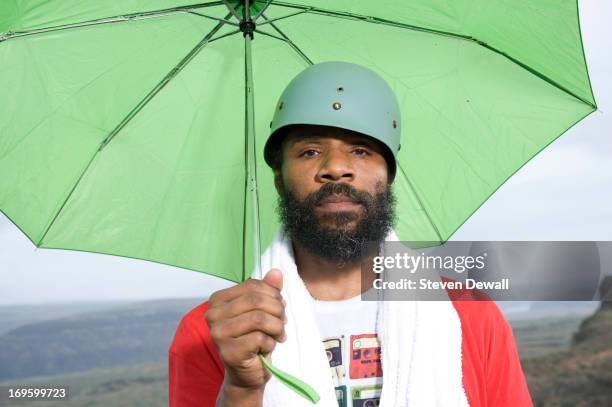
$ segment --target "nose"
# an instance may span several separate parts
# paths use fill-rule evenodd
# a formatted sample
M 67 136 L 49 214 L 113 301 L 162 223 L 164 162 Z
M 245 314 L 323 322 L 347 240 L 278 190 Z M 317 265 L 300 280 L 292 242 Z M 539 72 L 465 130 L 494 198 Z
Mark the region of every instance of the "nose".
M 353 181 L 354 177 L 354 172 L 351 160 L 350 155 L 336 149 L 330 149 L 324 153 L 317 176 L 317 182 L 332 182 L 345 181 L 343 182 Z

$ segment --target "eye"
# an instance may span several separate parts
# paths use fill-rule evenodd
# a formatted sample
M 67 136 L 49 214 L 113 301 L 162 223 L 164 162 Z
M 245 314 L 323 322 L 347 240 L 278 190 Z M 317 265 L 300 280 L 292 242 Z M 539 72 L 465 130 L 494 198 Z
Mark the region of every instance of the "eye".
M 360 156 L 365 156 L 369 154 L 369 152 L 367 149 L 358 147 L 359 148 L 355 148 L 352 152 L 357 155 Z
M 298 156 L 303 157 L 312 157 L 319 153 L 318 152 L 318 151 L 313 149 L 309 149 L 304 151 Z

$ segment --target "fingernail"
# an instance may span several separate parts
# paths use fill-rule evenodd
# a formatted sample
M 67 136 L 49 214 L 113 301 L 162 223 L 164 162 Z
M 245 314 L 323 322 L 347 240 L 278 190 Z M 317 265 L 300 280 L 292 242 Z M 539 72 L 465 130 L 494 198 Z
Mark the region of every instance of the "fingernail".
M 287 303 L 286 302 L 283 298 L 282 301 L 283 307 L 286 307 Z

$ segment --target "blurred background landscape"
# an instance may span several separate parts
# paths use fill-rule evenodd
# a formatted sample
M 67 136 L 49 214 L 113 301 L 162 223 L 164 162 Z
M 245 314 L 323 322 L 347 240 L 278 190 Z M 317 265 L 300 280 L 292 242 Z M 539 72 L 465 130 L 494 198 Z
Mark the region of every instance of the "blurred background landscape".
M 103 302 L 0 306 L 0 385 L 43 385 L 69 386 L 70 401 L 7 402 L 0 399 L 0 405 L 29 406 L 118 406 L 167 406 L 167 351 L 180 318 L 203 300 L 195 298 L 136 302 Z M 612 302 L 590 302 L 544 302 L 499 304 L 512 328 L 535 406 L 572 406 L 607 407 L 612 405 Z

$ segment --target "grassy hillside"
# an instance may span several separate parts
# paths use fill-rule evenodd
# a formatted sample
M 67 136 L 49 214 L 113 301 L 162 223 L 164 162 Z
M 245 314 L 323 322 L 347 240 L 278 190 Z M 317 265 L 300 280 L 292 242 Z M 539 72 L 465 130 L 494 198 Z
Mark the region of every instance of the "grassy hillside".
M 566 317 L 560 317 L 542 318 L 527 320 L 517 320 L 511 322 L 518 352 L 522 360 L 525 359 L 542 356 L 552 353 L 568 350 L 571 346 L 572 342 L 572 336 L 579 330 L 581 322 L 586 317 L 570 315 Z
M 5 385 L 10 384 L 22 386 L 35 385 L 68 386 L 70 397 L 69 401 L 53 401 L 7 402 L 0 399 L 0 406 L 65 407 L 158 407 L 167 406 L 167 366 L 166 362 L 162 362 L 103 369 L 92 369 L 85 372 L 33 378 L 11 382 L 1 383 Z
M 607 407 L 612 406 L 612 303 L 602 303 L 601 308 L 593 315 L 583 321 L 578 331 L 573 338 L 571 347 L 567 351 L 554 353 L 541 357 L 526 360 L 523 365 L 530 391 L 534 400 L 536 407 Z
M 182 300 L 149 301 L 103 311 L 86 313 L 19 326 L 0 336 L 0 381 L 34 376 L 60 374 L 100 368 L 160 361 L 164 360 L 177 324 L 183 314 L 199 302 L 198 300 Z

